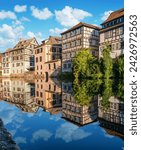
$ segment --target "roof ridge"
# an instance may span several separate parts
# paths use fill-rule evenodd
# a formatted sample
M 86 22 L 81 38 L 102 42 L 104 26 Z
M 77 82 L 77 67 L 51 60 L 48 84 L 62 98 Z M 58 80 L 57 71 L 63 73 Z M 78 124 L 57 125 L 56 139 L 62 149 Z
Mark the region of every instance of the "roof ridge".
M 101 25 L 105 23 L 110 22 L 110 21 L 120 17 L 123 15 L 125 14 L 124 13 L 124 8 L 122 8 L 114 11 L 113 11 L 103 23 L 101 23 Z M 123 13 L 122 15 L 122 13 L 122 11 Z
M 92 28 L 95 28 L 100 29 L 100 27 L 92 24 L 90 24 L 83 22 L 79 22 L 79 23 L 73 26 L 69 29 L 68 29 L 65 31 L 60 34 L 62 34 L 66 33 L 74 29 L 77 29 L 75 28 L 82 26 L 80 25 L 84 26 L 82 25 L 87 26 L 88 26 Z

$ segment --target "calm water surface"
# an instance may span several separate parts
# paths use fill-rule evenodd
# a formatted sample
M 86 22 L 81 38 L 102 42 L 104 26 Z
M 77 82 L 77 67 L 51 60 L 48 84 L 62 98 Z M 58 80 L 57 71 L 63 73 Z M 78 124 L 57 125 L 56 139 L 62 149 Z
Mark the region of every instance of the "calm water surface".
M 91 149 L 96 150 L 123 150 L 123 135 L 124 105 L 123 100 L 120 100 L 119 96 L 113 94 L 109 94 L 111 89 L 108 88 L 108 86 L 96 87 L 99 86 L 86 81 L 78 86 L 78 85 L 71 82 L 58 82 L 57 80 L 53 80 L 49 79 L 47 82 L 43 80 L 37 80 L 32 83 L 22 80 L 1 79 L 0 82 L 0 116 L 9 132 L 12 134 L 13 138 L 19 146 L 21 150 L 57 150 L 57 149 L 61 150 L 66 149 L 70 150 L 75 149 L 87 150 Z M 90 93 L 91 90 L 92 92 L 94 87 L 95 91 L 96 92 Z M 103 89 L 101 92 L 96 89 Z

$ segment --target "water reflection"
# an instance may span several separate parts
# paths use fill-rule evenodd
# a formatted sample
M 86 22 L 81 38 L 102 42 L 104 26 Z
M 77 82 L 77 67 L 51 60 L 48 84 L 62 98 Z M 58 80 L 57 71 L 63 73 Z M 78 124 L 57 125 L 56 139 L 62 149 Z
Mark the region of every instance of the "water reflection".
M 62 82 L 62 117 L 70 121 L 79 125 L 84 125 L 90 123 L 94 121 L 96 121 L 98 113 L 98 96 L 94 96 L 91 100 L 89 104 L 90 105 L 81 105 L 77 100 L 76 102 L 74 91 L 73 93 L 72 83 L 66 83 Z
M 35 84 L 33 83 L 28 83 L 26 82 L 22 79 L 11 80 L 7 78 L 8 79 L 2 79 L 1 82 L 1 99 L 3 99 L 3 100 L 15 105 L 23 111 L 28 112 L 35 112 L 37 111 L 39 107 L 35 101 L 34 102 L 35 94 Z
M 89 147 L 88 145 L 87 148 L 91 148 L 95 146 L 100 150 L 104 149 L 106 146 L 109 150 L 111 149 L 118 150 L 122 149 L 123 141 L 119 141 L 116 137 L 123 139 L 124 125 L 124 112 L 123 89 L 123 85 L 121 81 L 119 81 L 115 84 L 114 82 L 110 81 L 95 81 L 87 80 L 79 82 L 61 82 L 56 79 L 49 79 L 47 82 L 43 80 L 34 80 L 36 81 L 31 83 L 20 79 L 7 79 L 0 79 L 0 100 L 7 102 L 15 106 L 20 110 L 15 110 L 15 108 L 6 104 L 0 103 L 0 116 L 13 135 L 15 139 L 20 146 L 21 149 L 38 149 L 39 143 L 42 143 L 42 148 L 46 147 L 45 143 L 41 142 L 49 141 L 48 145 L 51 149 L 55 149 L 55 145 L 52 145 L 53 141 L 51 139 L 55 140 L 54 144 L 60 142 L 63 149 L 67 146 L 58 139 L 63 139 L 66 143 L 76 140 L 80 140 L 81 144 L 71 142 L 82 149 L 87 149 L 83 144 L 89 143 Z M 111 146 L 105 143 L 111 135 L 113 139 Z M 5 119 L 5 113 L 4 108 L 6 108 L 10 111 L 9 116 Z M 25 131 L 21 131 L 18 126 L 23 126 Z M 31 146 L 30 143 L 36 143 L 38 146 Z M 96 142 L 99 139 L 101 139 L 100 143 L 98 142 L 93 143 L 94 138 Z M 68 149 L 72 149 L 74 145 L 69 145 Z M 30 137 L 28 130 L 31 130 L 32 137 Z M 27 141 L 27 138 L 32 139 L 29 144 Z M 38 127 L 32 127 L 37 124 L 38 124 Z M 18 125 L 20 121 L 22 125 Z M 20 114 L 25 112 L 27 114 Z M 15 120 L 14 124 L 12 121 Z M 23 133 L 24 137 L 21 136 Z M 51 116 L 50 118 L 48 114 Z

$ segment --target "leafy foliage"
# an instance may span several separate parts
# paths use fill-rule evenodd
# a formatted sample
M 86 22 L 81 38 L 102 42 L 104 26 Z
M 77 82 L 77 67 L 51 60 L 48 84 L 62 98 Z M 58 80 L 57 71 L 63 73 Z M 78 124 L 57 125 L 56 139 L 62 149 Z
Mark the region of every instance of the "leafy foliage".
M 100 84 L 101 86 L 101 80 L 84 80 L 79 82 L 79 84 L 75 79 L 73 85 L 74 96 L 75 98 L 79 104 L 84 106 L 85 105 L 89 105 L 92 100 L 93 100 L 94 96 L 99 94 Z
M 101 75 L 99 67 L 99 63 L 97 59 L 91 54 L 91 50 L 89 49 L 82 49 L 75 57 L 73 61 L 73 71 L 74 77 L 78 79 L 79 78 L 99 78 Z
M 101 105 L 106 109 L 108 109 L 110 105 L 110 104 L 109 100 L 112 95 L 113 95 L 112 90 L 112 81 L 108 79 L 109 80 L 105 79 L 107 80 L 104 80 L 102 87 L 101 94 L 102 98 Z
M 113 69 L 114 77 L 117 78 L 122 78 L 123 80 L 124 72 L 124 55 L 120 55 L 120 56 L 113 60 Z
M 103 57 L 101 63 L 102 63 L 101 67 L 102 65 L 103 73 L 103 78 L 106 79 L 110 79 L 108 78 L 112 77 L 112 66 L 113 68 L 112 58 L 110 57 L 110 53 L 111 49 L 109 45 L 107 44 L 103 50 L 102 53 Z

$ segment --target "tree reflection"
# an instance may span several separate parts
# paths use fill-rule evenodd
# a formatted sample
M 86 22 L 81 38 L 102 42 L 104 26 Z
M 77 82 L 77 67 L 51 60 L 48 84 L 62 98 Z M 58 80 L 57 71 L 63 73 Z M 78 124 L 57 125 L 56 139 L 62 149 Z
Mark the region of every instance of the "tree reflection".
M 101 80 L 95 81 L 97 80 L 87 80 L 79 81 L 79 83 L 77 79 L 77 82 L 75 79 L 73 83 L 73 87 L 74 97 L 75 99 L 79 104 L 84 106 L 85 105 L 89 105 L 95 95 L 98 95 L 101 83 Z
M 104 80 L 101 86 L 102 87 L 101 90 L 101 94 L 100 94 L 102 98 L 101 105 L 106 109 L 108 109 L 110 105 L 109 98 L 113 95 L 112 90 L 112 80 L 108 79 L 106 80 Z
M 110 79 L 107 79 L 103 80 L 85 80 L 77 81 L 79 80 L 74 80 L 73 85 L 73 89 L 75 100 L 81 105 L 89 105 L 95 95 L 99 95 L 101 98 L 102 99 L 101 104 L 105 109 L 108 109 L 110 105 L 110 104 L 109 100 L 111 96 L 115 96 L 116 97 L 120 100 L 124 101 L 124 89 L 123 80 L 117 80 L 115 81 Z

